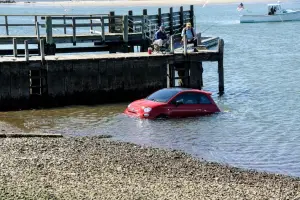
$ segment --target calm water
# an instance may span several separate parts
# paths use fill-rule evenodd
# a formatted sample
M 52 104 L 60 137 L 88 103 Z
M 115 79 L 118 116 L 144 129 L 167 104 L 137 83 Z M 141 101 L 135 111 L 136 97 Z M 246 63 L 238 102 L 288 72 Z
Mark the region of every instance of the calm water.
M 221 98 L 217 98 L 217 63 L 204 63 L 204 89 L 214 93 L 213 97 L 224 112 L 220 114 L 201 118 L 153 121 L 133 119 L 126 117 L 122 113 L 128 103 L 91 107 L 82 106 L 48 110 L 38 110 L 0 113 L 0 119 L 26 131 L 37 131 L 78 135 L 111 134 L 117 140 L 134 142 L 139 144 L 156 147 L 180 149 L 204 159 L 229 164 L 235 166 L 286 174 L 300 177 L 300 126 L 298 120 L 300 116 L 300 81 L 299 77 L 300 71 L 300 37 L 298 31 L 300 27 L 300 22 L 248 24 L 239 24 L 239 14 L 236 10 L 237 4 L 225 5 L 208 5 L 204 7 L 196 6 L 197 30 L 205 31 L 203 35 L 219 36 L 225 40 L 225 95 Z M 1 13 L 30 13 L 64 13 L 66 8 L 58 7 L 44 8 L 46 7 L 27 5 L 26 7 L 6 6 L 0 5 Z M 111 10 L 116 10 L 116 13 L 122 14 L 131 8 L 136 13 L 141 13 L 143 7 L 130 8 L 98 7 L 68 7 L 70 13 L 107 13 Z M 247 13 L 266 13 L 266 6 L 262 4 L 245 5 Z M 300 3 L 287 3 L 282 5 L 287 8 L 300 8 Z M 149 12 L 158 10 L 156 8 L 148 7 Z M 164 8 L 166 12 L 169 8 Z

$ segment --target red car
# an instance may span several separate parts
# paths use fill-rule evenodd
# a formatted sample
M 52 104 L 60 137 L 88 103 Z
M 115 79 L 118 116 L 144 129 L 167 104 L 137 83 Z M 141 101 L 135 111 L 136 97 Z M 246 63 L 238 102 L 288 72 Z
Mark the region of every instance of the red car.
M 201 90 L 196 89 L 180 88 L 167 88 L 156 91 L 147 98 L 135 101 L 129 104 L 124 113 L 130 116 L 134 116 L 142 118 L 154 119 L 159 118 L 171 118 L 188 117 L 201 116 L 215 113 L 220 111 L 220 110 L 212 98 L 211 93 Z

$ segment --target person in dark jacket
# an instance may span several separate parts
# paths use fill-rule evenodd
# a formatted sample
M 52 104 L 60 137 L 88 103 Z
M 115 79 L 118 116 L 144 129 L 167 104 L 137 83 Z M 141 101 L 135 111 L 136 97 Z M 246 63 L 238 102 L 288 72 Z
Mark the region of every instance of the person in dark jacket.
M 162 45 L 168 46 L 168 36 L 165 31 L 165 29 L 163 25 L 161 25 L 159 29 L 155 34 L 154 40 L 153 44 L 156 44 L 160 46 L 164 46 Z

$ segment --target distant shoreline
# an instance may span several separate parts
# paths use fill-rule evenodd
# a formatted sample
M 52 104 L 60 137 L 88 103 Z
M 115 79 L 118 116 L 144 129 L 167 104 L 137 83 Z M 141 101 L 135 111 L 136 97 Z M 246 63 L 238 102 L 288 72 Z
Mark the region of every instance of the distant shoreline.
M 231 4 L 235 3 L 238 4 L 242 2 L 245 4 L 266 3 L 276 2 L 275 1 L 267 0 L 225 0 L 227 1 L 219 0 L 189 0 L 185 1 L 175 0 L 170 1 L 148 0 L 112 0 L 110 1 L 106 0 L 84 1 L 49 1 L 33 1 L 27 0 L 29 1 L 18 2 L 14 3 L 17 5 L 24 4 L 33 3 L 37 5 L 43 5 L 47 6 L 48 5 L 55 6 L 55 5 L 59 6 L 63 5 L 68 6 L 124 6 L 125 3 L 127 7 L 128 6 L 166 6 L 170 5 L 174 6 L 187 5 L 199 5 L 204 6 L 202 5 L 219 4 Z M 284 0 L 280 2 L 284 3 L 286 1 Z

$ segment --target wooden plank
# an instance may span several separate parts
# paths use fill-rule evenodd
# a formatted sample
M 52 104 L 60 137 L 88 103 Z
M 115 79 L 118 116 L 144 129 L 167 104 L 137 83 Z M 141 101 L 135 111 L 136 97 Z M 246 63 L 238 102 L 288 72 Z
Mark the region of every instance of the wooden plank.
M 26 27 L 35 26 L 35 24 L 0 24 L 0 26 L 4 26 L 8 28 L 8 27 L 12 27 L 25 26 Z

